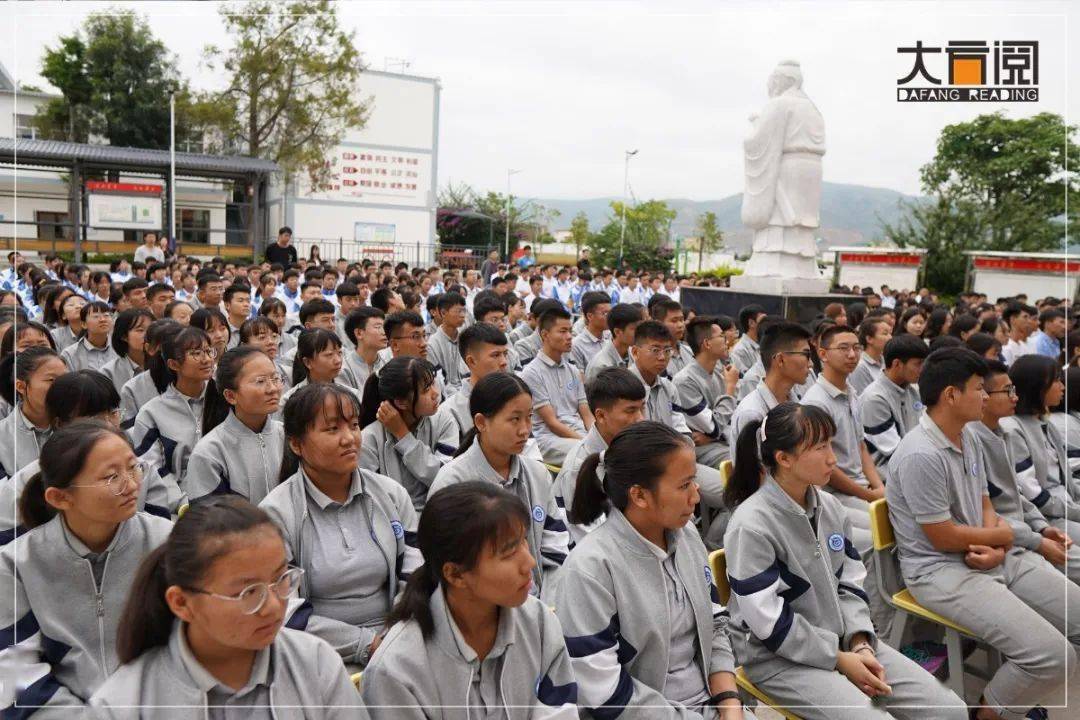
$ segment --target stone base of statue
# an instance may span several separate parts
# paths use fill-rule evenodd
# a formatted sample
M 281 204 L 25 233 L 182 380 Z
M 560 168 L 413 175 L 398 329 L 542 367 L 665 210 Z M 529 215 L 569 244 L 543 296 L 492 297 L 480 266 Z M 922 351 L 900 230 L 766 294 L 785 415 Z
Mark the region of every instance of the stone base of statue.
M 752 254 L 742 275 L 731 277 L 731 288 L 739 291 L 775 295 L 793 294 L 798 295 L 827 293 L 829 283 L 822 277 L 817 265 L 817 251 L 813 229 L 808 227 L 770 225 L 755 232 Z

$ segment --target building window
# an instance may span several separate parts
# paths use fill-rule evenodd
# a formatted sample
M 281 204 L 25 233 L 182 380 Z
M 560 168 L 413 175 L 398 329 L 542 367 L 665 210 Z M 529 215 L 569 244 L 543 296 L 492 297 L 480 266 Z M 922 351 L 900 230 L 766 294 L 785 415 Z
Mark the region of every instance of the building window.
M 15 134 L 17 138 L 28 139 L 36 139 L 36 130 L 32 125 L 33 116 L 25 114 L 15 114 L 16 123 Z
M 177 208 L 178 231 L 177 236 L 182 244 L 192 243 L 209 244 L 210 240 L 210 210 L 205 210 Z
M 71 238 L 71 229 L 62 224 L 68 222 L 68 213 L 44 211 L 35 211 L 35 220 L 37 223 L 37 239 L 50 241 L 55 240 L 64 240 Z

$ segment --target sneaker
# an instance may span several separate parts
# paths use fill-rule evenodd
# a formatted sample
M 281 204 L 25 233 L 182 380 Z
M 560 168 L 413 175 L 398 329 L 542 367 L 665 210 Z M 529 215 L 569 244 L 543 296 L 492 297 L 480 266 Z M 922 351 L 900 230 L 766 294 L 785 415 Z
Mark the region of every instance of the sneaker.
M 945 647 L 933 642 L 915 642 L 900 649 L 902 653 L 929 673 L 935 675 L 946 666 L 947 653 L 938 653 L 939 648 L 933 646 Z
M 1049 715 L 1047 709 L 1040 706 L 1035 706 L 1026 713 L 1025 718 L 1028 720 L 1048 720 Z

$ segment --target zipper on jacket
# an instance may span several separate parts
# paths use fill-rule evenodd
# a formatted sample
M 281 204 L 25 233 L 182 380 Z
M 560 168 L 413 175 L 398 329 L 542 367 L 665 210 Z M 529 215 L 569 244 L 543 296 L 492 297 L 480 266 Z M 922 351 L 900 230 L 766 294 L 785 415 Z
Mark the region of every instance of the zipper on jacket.
M 828 563 L 826 556 L 816 533 L 810 523 L 808 518 L 806 518 L 806 526 L 810 533 L 814 542 L 815 550 L 815 556 L 820 558 L 828 576 L 831 579 L 836 577 Z M 842 621 L 843 617 L 838 591 L 835 583 L 830 581 L 828 584 L 831 590 L 831 593 L 836 603 L 836 609 Z
M 105 612 L 103 593 L 110 554 L 106 554 L 101 579 L 101 587 L 99 588 L 93 574 L 93 565 L 90 560 L 84 558 L 88 568 L 95 592 L 95 612 L 97 617 L 99 634 L 99 649 L 101 664 L 101 670 L 104 677 L 108 677 L 111 673 L 106 661 L 105 628 L 104 616 Z
M 264 483 L 267 495 L 270 492 L 267 462 L 265 452 L 265 443 L 261 433 L 256 435 L 260 446 L 260 451 L 262 460 L 264 476 Z

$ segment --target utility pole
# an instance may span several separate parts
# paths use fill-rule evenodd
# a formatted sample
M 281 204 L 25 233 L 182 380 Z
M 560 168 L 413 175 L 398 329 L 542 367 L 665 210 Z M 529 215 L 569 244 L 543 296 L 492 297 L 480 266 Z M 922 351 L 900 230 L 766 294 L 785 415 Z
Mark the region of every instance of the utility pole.
M 638 153 L 637 149 L 630 151 L 625 151 L 624 164 L 624 182 L 623 201 L 621 210 L 619 258 L 619 269 L 623 269 L 624 259 L 625 225 L 626 225 L 625 214 L 629 191 L 628 178 L 629 160 Z

